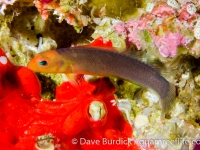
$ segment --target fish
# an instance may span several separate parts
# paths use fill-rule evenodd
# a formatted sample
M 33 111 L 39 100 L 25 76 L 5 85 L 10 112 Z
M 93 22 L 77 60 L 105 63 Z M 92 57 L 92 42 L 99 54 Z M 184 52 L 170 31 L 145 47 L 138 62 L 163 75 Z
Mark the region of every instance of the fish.
M 160 72 L 153 67 L 141 61 L 135 57 L 127 54 L 117 52 L 112 50 L 108 48 L 97 47 L 85 46 L 76 46 L 74 47 L 64 48 L 53 50 L 48 51 L 37 54 L 28 64 L 28 68 L 35 72 L 50 73 L 80 74 L 84 74 L 98 76 L 112 76 L 124 79 L 139 85 L 140 86 L 152 89 L 160 96 L 162 108 L 162 115 L 169 111 L 172 107 L 175 100 L 175 96 L 176 90 L 175 86 L 166 80 L 160 73 Z

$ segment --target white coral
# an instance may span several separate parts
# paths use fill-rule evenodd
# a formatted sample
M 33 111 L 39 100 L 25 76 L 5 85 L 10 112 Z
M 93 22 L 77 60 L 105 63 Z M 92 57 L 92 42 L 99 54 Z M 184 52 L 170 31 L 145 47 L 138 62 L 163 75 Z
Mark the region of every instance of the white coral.
M 188 4 L 187 7 L 187 12 L 191 15 L 195 14 L 197 10 L 196 11 L 196 6 L 192 3 L 190 4 Z
M 185 111 L 183 104 L 177 103 L 176 102 L 175 108 L 172 114 L 172 116 L 176 117 L 180 116 L 178 115 L 182 113 Z
M 117 105 L 119 110 L 123 112 L 125 114 L 128 121 L 132 126 L 132 122 L 130 116 L 130 112 L 132 108 L 131 107 L 130 101 L 127 99 L 121 99 L 119 100 L 114 101 L 116 100 L 113 101 L 113 100 L 110 102 L 114 104 L 112 105 Z
M 0 14 L 4 15 L 4 10 L 5 10 L 7 5 L 13 5 L 13 3 L 17 0 L 1 0 L 0 3 Z
M 3 3 L 11 5 L 16 1 L 14 0 L 1 0 L 2 2 Z
M 154 3 L 149 2 L 148 4 L 147 2 L 146 11 L 150 13 L 150 11 L 151 13 L 155 5 Z
M 194 36 L 196 39 L 200 39 L 200 19 L 198 19 L 194 29 Z
M 145 115 L 138 115 L 135 117 L 134 124 L 135 128 L 139 129 L 140 128 L 146 125 L 148 125 L 149 121 L 148 122 L 148 117 Z
M 181 8 L 180 7 L 179 3 L 175 0 L 167 0 L 167 4 L 173 8 L 177 9 Z

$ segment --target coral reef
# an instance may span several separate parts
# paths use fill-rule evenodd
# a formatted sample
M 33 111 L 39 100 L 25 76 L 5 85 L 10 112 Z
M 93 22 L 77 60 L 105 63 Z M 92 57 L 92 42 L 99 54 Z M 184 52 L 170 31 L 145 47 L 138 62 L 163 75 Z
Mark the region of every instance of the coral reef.
M 145 89 L 122 79 L 117 79 L 109 76 L 109 79 L 116 88 L 115 95 L 116 101 L 111 99 L 111 104 L 119 108 L 133 128 L 133 134 L 135 141 L 140 139 L 155 140 L 157 139 L 164 140 L 160 143 L 153 143 L 155 148 L 159 149 L 180 149 L 183 142 L 188 140 L 190 148 L 195 144 L 195 140 L 199 140 L 200 128 L 200 116 L 198 113 L 200 109 L 200 73 L 199 69 L 200 45 L 200 22 L 199 17 L 200 1 L 196 0 L 149 0 L 143 1 L 127 0 L 123 1 L 119 0 L 69 0 L 10 0 L 2 0 L 0 3 L 0 46 L 4 51 L 11 62 L 19 66 L 26 66 L 33 56 L 37 53 L 48 50 L 77 45 L 90 44 L 93 46 L 113 46 L 116 50 L 133 55 L 143 61 L 150 64 L 159 70 L 167 80 L 176 86 L 177 92 L 176 102 L 173 109 L 166 114 L 164 122 L 160 121 L 161 111 L 161 107 L 157 95 L 149 89 Z M 39 74 L 38 76 L 42 86 L 42 98 L 55 100 L 60 96 L 54 94 L 56 86 L 61 84 L 67 80 L 65 75 Z M 19 75 L 26 74 L 31 76 L 35 76 L 22 67 L 15 73 L 16 79 L 12 79 L 17 81 L 21 91 L 26 91 L 22 94 L 26 98 L 30 99 L 30 93 L 29 88 L 23 88 L 27 84 L 21 79 L 17 80 Z M 56 136 L 52 134 L 43 135 L 41 134 L 36 136 L 38 140 L 37 146 L 41 146 L 43 139 L 49 139 L 51 147 Z M 7 60 L 12 67 L 10 62 L 1 55 L 0 60 L 0 65 L 1 69 L 0 76 L 1 82 L 7 67 L 3 65 Z M 0 87 L 1 98 L 9 92 L 11 92 L 9 78 L 3 83 L 9 87 L 4 89 Z M 7 139 L 16 142 L 16 138 L 12 139 L 10 135 L 6 135 Z M 148 149 L 148 144 L 142 143 L 141 148 Z M 33 139 L 26 137 L 21 140 L 26 142 Z M 48 111 L 48 107 L 42 107 L 41 111 Z M 88 80 L 94 82 L 97 78 L 92 77 Z M 92 134 L 88 129 L 84 136 Z M 67 121 L 69 128 L 74 125 Z M 167 143 L 165 140 L 169 140 L 172 144 Z M 13 117 L 13 122 L 17 119 Z M 20 123 L 25 125 L 25 121 Z M 109 131 L 108 135 L 113 134 Z M 86 145 L 85 149 L 89 148 Z M 20 98 L 23 103 L 25 102 Z

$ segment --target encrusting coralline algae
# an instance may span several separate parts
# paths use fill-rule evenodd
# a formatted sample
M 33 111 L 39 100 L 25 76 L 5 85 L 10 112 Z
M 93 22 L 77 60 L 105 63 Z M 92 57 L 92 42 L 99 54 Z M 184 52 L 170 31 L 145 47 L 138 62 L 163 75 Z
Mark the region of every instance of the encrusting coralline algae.
M 124 113 L 130 123 L 132 123 L 134 130 L 133 135 L 138 139 L 165 139 L 172 140 L 181 139 L 181 141 L 171 145 L 167 144 L 155 145 L 158 147 L 172 149 L 179 149 L 184 138 L 194 140 L 199 138 L 200 130 L 200 115 L 197 113 L 200 109 L 200 73 L 199 68 L 200 44 L 199 31 L 200 33 L 199 16 L 199 11 L 200 3 L 198 0 L 194 1 L 188 0 L 166 0 L 160 1 L 156 0 L 139 2 L 128 0 L 122 4 L 120 0 L 116 2 L 103 0 L 99 2 L 95 0 L 90 1 L 84 0 L 81 1 L 55 0 L 44 3 L 38 0 L 18 0 L 14 1 L 0 1 L 0 45 L 5 51 L 10 60 L 16 64 L 25 66 L 34 55 L 39 52 L 59 48 L 64 45 L 62 41 L 67 40 L 67 46 L 80 44 L 85 44 L 101 36 L 104 41 L 112 41 L 113 46 L 120 51 L 138 56 L 142 60 L 158 68 L 167 80 L 176 86 L 177 90 L 176 102 L 173 109 L 167 115 L 164 123 L 160 121 L 161 108 L 156 95 L 147 89 L 143 89 L 126 81 L 121 81 L 120 79 L 110 78 L 110 79 L 116 87 L 117 104 Z M 63 75 L 48 75 L 58 84 L 62 83 L 65 78 Z M 131 110 L 125 103 L 132 105 Z M 120 9 L 115 9 L 116 6 L 121 6 Z M 73 28 L 67 27 L 66 22 Z M 43 82 L 48 79 L 42 77 Z M 51 89 L 49 93 L 53 90 L 50 87 L 44 89 Z M 108 5 L 100 5 L 100 3 L 105 3 Z M 133 10 L 128 8 L 135 6 Z M 139 124 L 144 121 L 146 124 Z M 113 12 L 109 11 L 113 7 Z M 87 35 L 85 31 L 90 31 Z M 78 33 L 74 32 L 74 28 Z M 33 6 L 37 8 L 38 12 Z

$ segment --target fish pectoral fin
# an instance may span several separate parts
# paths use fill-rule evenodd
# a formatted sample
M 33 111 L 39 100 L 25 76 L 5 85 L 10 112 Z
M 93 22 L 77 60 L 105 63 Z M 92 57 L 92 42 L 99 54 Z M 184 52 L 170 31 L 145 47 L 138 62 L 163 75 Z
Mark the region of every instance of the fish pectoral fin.
M 84 75 L 82 74 L 66 74 L 67 77 L 71 85 L 76 86 L 78 86 L 83 80 L 84 82 Z

